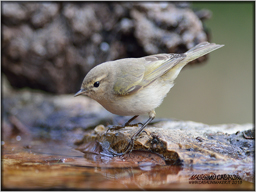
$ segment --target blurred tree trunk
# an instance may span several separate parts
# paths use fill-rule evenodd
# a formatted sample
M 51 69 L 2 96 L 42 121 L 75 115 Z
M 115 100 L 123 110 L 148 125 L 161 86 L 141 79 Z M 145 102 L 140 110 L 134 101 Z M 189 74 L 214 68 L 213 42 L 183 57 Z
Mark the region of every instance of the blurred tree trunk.
M 208 39 L 207 35 L 203 28 L 202 20 L 210 17 L 210 12 L 206 10 L 199 11 L 197 14 L 190 9 L 188 4 L 183 2 L 179 3 L 139 3 L 135 2 L 127 3 L 120 2 L 116 3 L 89 3 L 85 2 L 73 3 L 60 2 L 56 3 L 48 2 L 2 2 L 2 30 L 3 34 L 2 49 L 2 69 L 13 87 L 19 88 L 28 87 L 35 89 L 39 89 L 53 93 L 73 93 L 78 90 L 84 77 L 89 70 L 96 65 L 103 62 L 128 57 L 139 57 L 158 53 L 179 52 L 183 52 L 197 44 Z

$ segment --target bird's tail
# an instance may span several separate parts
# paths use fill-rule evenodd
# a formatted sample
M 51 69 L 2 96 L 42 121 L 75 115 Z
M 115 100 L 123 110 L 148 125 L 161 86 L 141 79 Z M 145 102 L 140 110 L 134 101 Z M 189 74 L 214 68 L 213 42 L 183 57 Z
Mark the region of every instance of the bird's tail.
M 189 50 L 185 53 L 183 53 L 187 56 L 170 69 L 168 73 L 166 73 L 165 78 L 166 79 L 171 82 L 173 82 L 177 77 L 181 70 L 187 63 L 196 59 L 217 49 L 225 45 L 219 45 L 214 43 L 204 42 L 203 42 L 201 43 Z
M 187 63 L 188 62 L 189 62 L 194 60 L 215 50 L 224 46 L 225 45 L 220 45 L 213 43 L 205 42 L 203 42 L 199 44 L 189 50 L 185 53 L 187 57 L 185 58 Z

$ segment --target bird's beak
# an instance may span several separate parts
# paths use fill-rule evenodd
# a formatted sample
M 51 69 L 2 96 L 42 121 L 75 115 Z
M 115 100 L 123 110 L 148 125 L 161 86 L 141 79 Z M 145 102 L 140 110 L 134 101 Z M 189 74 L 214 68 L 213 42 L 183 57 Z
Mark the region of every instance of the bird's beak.
M 75 97 L 81 95 L 87 91 L 85 89 L 81 89 L 73 96 Z

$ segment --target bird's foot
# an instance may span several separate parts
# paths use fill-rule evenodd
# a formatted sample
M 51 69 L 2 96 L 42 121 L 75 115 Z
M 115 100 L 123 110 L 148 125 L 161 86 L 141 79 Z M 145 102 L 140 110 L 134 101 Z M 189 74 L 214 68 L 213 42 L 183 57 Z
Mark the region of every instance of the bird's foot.
M 124 128 L 124 126 L 120 125 L 121 126 L 117 125 L 119 126 L 109 125 L 106 127 L 108 128 L 106 132 L 111 131 L 109 130 L 113 131 L 118 130 Z
M 132 152 L 134 145 L 134 141 L 135 140 L 131 139 L 128 144 L 124 152 L 119 153 L 115 151 L 111 148 L 110 147 L 109 151 L 113 156 L 122 156 L 128 153 L 130 154 Z
M 132 124 L 126 123 L 123 125 L 118 125 L 116 126 L 112 125 L 108 125 L 107 128 L 108 128 L 106 132 L 111 131 L 115 131 L 129 126 L 130 127 L 138 127 L 140 125 L 144 125 L 142 123 Z

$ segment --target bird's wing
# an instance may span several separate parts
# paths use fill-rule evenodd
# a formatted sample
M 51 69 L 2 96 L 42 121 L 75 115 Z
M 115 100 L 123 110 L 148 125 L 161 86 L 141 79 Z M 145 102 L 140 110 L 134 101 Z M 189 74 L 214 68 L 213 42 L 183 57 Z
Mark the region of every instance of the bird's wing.
M 121 65 L 117 68 L 119 69 L 114 86 L 114 93 L 117 95 L 127 95 L 131 94 L 148 85 L 164 74 L 170 69 L 186 57 L 184 54 L 158 54 L 135 59 L 123 60 L 123 63 L 118 63 Z
M 116 76 L 114 85 L 113 89 L 115 94 L 118 95 L 127 95 L 134 91 L 138 90 L 140 88 L 138 87 L 139 83 L 143 80 L 145 69 L 144 65 L 140 65 L 139 63 L 136 63 L 136 60 L 130 59 L 129 60 L 127 59 L 128 62 L 118 63 L 116 63 L 120 66 L 116 67 Z M 121 60 L 124 61 L 126 61 L 125 60 Z
M 158 55 L 153 55 L 145 57 L 143 58 L 149 63 L 145 64 L 147 65 L 144 75 L 143 79 L 140 84 L 144 86 L 148 85 L 149 84 L 158 78 L 163 75 L 167 72 L 182 60 L 187 56 L 184 54 L 156 54 Z

